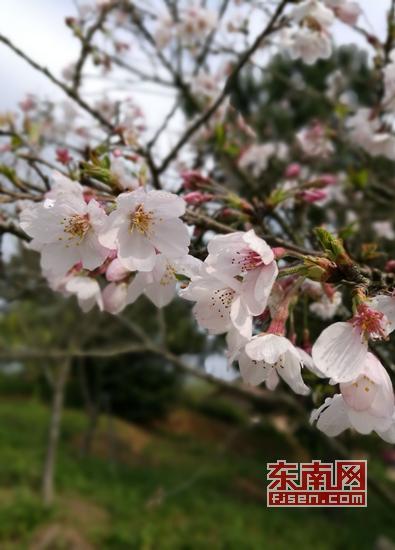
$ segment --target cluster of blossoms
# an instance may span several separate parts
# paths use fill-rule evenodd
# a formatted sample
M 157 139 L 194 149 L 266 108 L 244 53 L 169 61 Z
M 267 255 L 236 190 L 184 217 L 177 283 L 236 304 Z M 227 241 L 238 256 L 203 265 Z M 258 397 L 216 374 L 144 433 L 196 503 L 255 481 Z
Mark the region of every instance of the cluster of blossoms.
M 229 365 L 237 362 L 241 378 L 247 384 L 274 390 L 282 381 L 298 395 L 317 397 L 313 386 L 319 377 L 340 388 L 310 415 L 312 423 L 332 437 L 351 427 L 361 433 L 377 432 L 385 441 L 395 442 L 395 413 L 394 394 L 389 375 L 373 351 L 372 343 L 386 340 L 395 327 L 395 296 L 390 283 L 381 286 L 379 291 L 368 285 L 358 294 L 351 280 L 353 314 L 346 308 L 340 288 L 342 277 L 329 278 L 333 270 L 344 274 L 326 249 L 318 264 L 309 254 L 312 244 L 307 223 L 293 239 L 310 210 L 319 211 L 318 220 L 339 229 L 338 220 L 329 203 L 344 204 L 353 169 L 335 167 L 341 141 L 350 139 L 352 154 L 356 144 L 370 155 L 395 159 L 395 139 L 391 128 L 395 99 L 395 51 L 379 54 L 380 95 L 374 107 L 360 105 L 352 89 L 346 94 L 348 74 L 339 70 L 329 76 L 325 96 L 331 104 L 331 117 L 303 119 L 290 137 L 271 131 L 255 133 L 246 114 L 238 113 L 226 93 L 234 65 L 234 55 L 227 57 L 229 63 L 206 62 L 205 52 L 224 55 L 229 49 L 243 60 L 241 43 L 248 34 L 248 24 L 235 14 L 242 3 L 237 1 L 231 14 L 214 13 L 205 5 L 186 3 L 160 17 L 135 7 L 131 1 L 122 2 L 117 16 L 115 0 L 97 0 L 96 7 L 83 13 L 81 20 L 70 23 L 76 35 L 86 30 L 90 16 L 114 11 L 120 28 L 130 19 L 148 40 L 147 54 L 163 64 L 162 71 L 153 66 L 152 83 L 175 88 L 180 95 L 180 110 L 190 106 L 195 124 L 161 163 L 161 147 L 155 148 L 155 136 L 164 133 L 176 110 L 169 115 L 147 146 L 148 129 L 141 111 L 128 96 L 113 100 L 105 94 L 93 105 L 101 125 L 109 128 L 108 140 L 97 146 L 98 128 L 82 124 L 75 110 L 64 108 L 60 117 L 43 116 L 41 105 L 33 95 L 20 104 L 23 120 L 10 122 L 8 130 L 14 138 L 6 152 L 37 154 L 61 135 L 65 138 L 52 156 L 64 171 L 53 175 L 53 184 L 42 201 L 21 202 L 20 227 L 31 239 L 29 247 L 40 253 L 42 271 L 51 288 L 67 296 L 74 295 L 85 313 L 95 307 L 117 315 L 144 294 L 158 309 L 167 306 L 177 295 L 189 301 L 198 326 L 212 335 L 225 335 Z M 292 57 L 309 65 L 332 56 L 332 35 L 335 19 L 352 26 L 356 24 L 361 11 L 356 2 L 345 0 L 306 0 L 288 3 L 272 28 L 280 31 L 281 45 Z M 303 332 L 294 328 L 295 307 L 301 306 L 317 320 L 348 319 L 328 325 L 312 344 L 306 320 Z M 115 29 L 112 43 L 118 56 L 101 52 L 102 44 L 91 48 L 94 62 L 108 68 L 113 57 L 123 69 L 134 61 L 121 56 L 129 46 L 117 41 Z M 176 172 L 185 183 L 179 194 L 149 188 L 150 176 L 158 188 Z M 394 238 L 393 225 L 386 220 L 370 224 L 378 237 Z M 210 221 L 228 223 L 229 234 L 210 236 Z M 227 27 L 235 43 L 228 47 L 223 36 L 217 37 L 228 14 L 233 21 Z M 178 153 L 186 142 L 197 150 L 194 160 Z M 150 82 L 144 61 L 130 72 Z M 246 199 L 238 195 L 236 179 L 252 188 Z M 78 62 L 65 71 L 70 87 L 78 74 Z M 259 227 L 282 247 L 273 248 L 259 236 Z M 345 209 L 344 223 L 357 223 L 353 208 Z M 208 241 L 205 261 L 193 256 L 197 241 L 199 258 Z M 18 193 L 24 184 L 8 172 L 10 181 L 17 184 Z M 193 214 L 207 221 L 192 228 Z M 386 270 L 395 274 L 395 260 L 388 260 Z M 303 75 L 293 75 L 304 90 Z M 278 175 L 266 185 L 273 167 Z M 35 197 L 42 197 L 41 188 L 34 187 Z M 43 152 L 44 165 L 52 167 Z M 12 201 L 22 195 L 11 192 Z M 204 115 L 215 107 L 207 121 Z M 169 163 L 175 172 L 165 172 Z M 286 257 L 298 260 L 291 265 Z M 242 7 L 249 18 L 248 6 Z
M 155 34 L 157 45 L 162 48 L 168 45 L 173 40 L 178 38 L 183 45 L 189 47 L 193 47 L 200 43 L 215 27 L 217 22 L 217 17 L 216 13 L 208 9 L 203 8 L 197 4 L 192 4 L 181 10 L 178 21 L 174 22 L 170 15 L 163 16 L 159 21 Z
M 329 399 L 311 415 L 318 427 L 329 435 L 336 435 L 349 426 L 362 433 L 370 433 L 373 429 L 385 440 L 395 442 L 395 410 L 393 389 L 388 375 L 381 363 L 368 349 L 368 340 L 386 339 L 395 326 L 395 296 L 381 295 L 360 301 L 350 322 L 335 322 L 323 331 L 312 347 L 295 345 L 295 337 L 287 334 L 287 322 L 290 311 L 300 292 L 315 297 L 311 310 L 323 318 L 332 318 L 341 303 L 341 295 L 329 285 L 323 285 L 295 276 L 278 279 L 278 261 L 284 253 L 283 249 L 273 249 L 252 230 L 214 236 L 209 242 L 207 256 L 204 262 L 189 255 L 190 231 L 181 218 L 185 212 L 186 203 L 180 196 L 164 191 L 148 190 L 142 186 L 120 194 L 115 199 L 103 202 L 95 193 L 56 173 L 53 186 L 42 203 L 25 205 L 20 216 L 21 227 L 32 239 L 30 247 L 40 252 L 42 270 L 51 287 L 68 295 L 75 294 L 82 309 L 88 312 L 95 304 L 101 309 L 116 314 L 144 294 L 159 308 L 167 305 L 177 293 L 179 274 L 183 281 L 179 293 L 182 298 L 194 302 L 193 313 L 199 326 L 212 334 L 226 334 L 229 362 L 237 361 L 243 381 L 256 386 L 264 382 L 269 390 L 275 389 L 281 378 L 296 394 L 307 395 L 310 391 L 302 376 L 303 366 L 317 376 L 330 379 L 330 384 L 340 384 L 340 393 Z M 262 325 L 266 327 L 264 331 L 256 332 Z
M 68 294 L 76 294 L 80 305 L 84 311 L 88 311 L 96 304 L 102 309 L 115 313 L 134 301 L 143 292 L 160 308 L 170 302 L 176 291 L 176 274 L 189 271 L 194 259 L 188 256 L 189 235 L 187 226 L 179 219 L 185 212 L 185 201 L 173 194 L 162 191 L 147 191 L 142 187 L 120 194 L 113 203 L 101 202 L 91 190 L 85 189 L 78 183 L 58 174 L 54 176 L 55 183 L 44 202 L 26 206 L 21 213 L 21 226 L 32 239 L 29 247 L 41 253 L 41 266 L 52 288 Z
M 285 30 L 283 34 L 283 43 L 293 59 L 301 59 L 307 64 L 311 65 L 320 59 L 325 59 L 329 58 L 332 52 L 332 46 L 330 29 L 336 17 L 345 23 L 351 25 L 355 24 L 360 14 L 360 8 L 356 2 L 352 2 L 341 0 L 305 0 L 294 7 L 290 15 L 291 27 Z

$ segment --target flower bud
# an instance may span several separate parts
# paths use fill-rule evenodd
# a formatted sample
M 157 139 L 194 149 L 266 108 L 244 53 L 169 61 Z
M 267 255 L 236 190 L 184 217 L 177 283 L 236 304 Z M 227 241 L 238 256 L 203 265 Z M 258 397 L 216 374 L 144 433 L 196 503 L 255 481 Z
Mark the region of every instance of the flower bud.
M 108 266 L 106 272 L 106 279 L 111 282 L 117 282 L 123 280 L 130 272 L 125 268 L 116 257 Z
M 327 173 L 329 174 L 323 174 L 319 176 L 318 180 L 322 185 L 323 186 L 333 185 L 337 182 L 337 178 L 335 175 L 331 174 Z
M 118 283 L 120 284 L 111 283 L 104 288 L 102 294 L 104 309 L 106 311 L 113 314 L 116 314 L 123 310 L 127 303 L 127 299 L 128 285 L 125 283 Z
M 214 195 L 207 193 L 203 193 L 199 191 L 193 191 L 183 196 L 183 198 L 187 204 L 194 205 L 198 205 L 211 201 L 214 197 Z
M 385 271 L 389 273 L 395 273 L 395 260 L 393 259 L 387 261 L 385 267 Z
M 305 190 L 299 193 L 298 196 L 299 198 L 308 203 L 314 203 L 324 199 L 328 196 L 327 195 L 325 191 L 318 189 L 311 189 L 309 190 Z
M 291 163 L 286 169 L 285 174 L 284 174 L 286 178 L 290 178 L 292 179 L 296 178 L 300 175 L 301 171 L 301 165 L 297 163 Z
M 195 170 L 186 171 L 181 174 L 183 181 L 183 188 L 189 190 L 195 190 L 201 187 L 204 187 L 211 184 L 210 179 L 202 175 L 199 171 Z

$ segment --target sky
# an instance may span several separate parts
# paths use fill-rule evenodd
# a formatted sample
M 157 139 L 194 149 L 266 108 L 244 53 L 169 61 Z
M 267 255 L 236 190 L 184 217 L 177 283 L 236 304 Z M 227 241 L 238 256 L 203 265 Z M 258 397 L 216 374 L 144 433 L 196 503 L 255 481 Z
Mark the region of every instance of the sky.
M 78 42 L 64 23 L 64 18 L 75 13 L 74 0 L 0 0 L 0 33 L 8 37 L 41 64 L 45 65 L 59 77 L 62 69 L 75 59 L 78 54 Z M 0 95 L 0 110 L 10 109 L 25 96 L 27 92 L 33 91 L 39 95 L 47 94 L 53 97 L 53 94 L 63 94 L 43 76 L 37 73 L 19 58 L 0 43 L 0 82 L 2 83 Z M 381 36 L 385 31 L 385 12 L 389 5 L 389 0 L 360 0 L 359 3 L 364 10 L 368 20 L 374 30 Z M 364 44 L 363 39 L 351 31 L 344 25 L 336 22 L 335 31 L 335 37 L 338 43 L 348 43 L 353 42 Z M 166 111 L 170 99 L 159 98 L 154 103 L 149 95 L 141 93 L 139 99 L 147 105 L 156 118 L 159 113 Z

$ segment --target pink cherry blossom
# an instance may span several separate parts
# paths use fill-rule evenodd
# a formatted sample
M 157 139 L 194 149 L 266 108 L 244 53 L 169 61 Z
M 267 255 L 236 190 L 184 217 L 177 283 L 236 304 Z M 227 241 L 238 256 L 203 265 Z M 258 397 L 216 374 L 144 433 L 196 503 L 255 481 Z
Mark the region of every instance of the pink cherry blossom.
M 362 11 L 360 7 L 357 2 L 345 0 L 324 0 L 327 7 L 331 8 L 338 19 L 345 23 L 349 25 L 355 25 Z
M 260 315 L 265 308 L 273 285 L 278 273 L 278 268 L 274 258 L 274 252 L 267 243 L 256 235 L 254 231 L 236 232 L 226 235 L 214 237 L 208 244 L 208 250 L 209 254 L 205 261 L 208 272 L 214 274 L 217 278 L 227 282 L 232 287 L 235 282 L 235 277 L 242 277 L 242 286 L 244 299 L 252 315 Z
M 394 298 L 387 296 L 380 295 L 358 306 L 356 313 L 349 322 L 338 322 L 331 325 L 323 331 L 313 346 L 312 353 L 314 362 L 323 375 L 331 379 L 335 382 L 348 382 L 355 379 L 360 373 L 368 352 L 368 339 L 384 339 L 395 329 L 395 317 Z

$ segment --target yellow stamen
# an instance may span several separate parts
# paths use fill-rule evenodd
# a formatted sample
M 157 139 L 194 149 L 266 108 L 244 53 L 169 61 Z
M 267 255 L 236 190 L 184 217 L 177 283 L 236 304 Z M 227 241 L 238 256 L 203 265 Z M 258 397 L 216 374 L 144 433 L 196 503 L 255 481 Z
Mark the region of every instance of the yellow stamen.
M 132 231 L 135 229 L 143 235 L 147 236 L 149 232 L 150 228 L 152 224 L 153 218 L 152 212 L 148 212 L 144 210 L 143 205 L 139 205 L 131 216 L 130 223 L 130 230 Z

